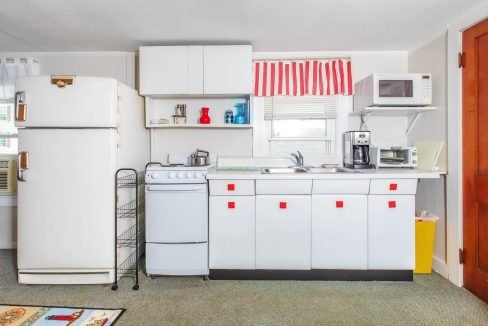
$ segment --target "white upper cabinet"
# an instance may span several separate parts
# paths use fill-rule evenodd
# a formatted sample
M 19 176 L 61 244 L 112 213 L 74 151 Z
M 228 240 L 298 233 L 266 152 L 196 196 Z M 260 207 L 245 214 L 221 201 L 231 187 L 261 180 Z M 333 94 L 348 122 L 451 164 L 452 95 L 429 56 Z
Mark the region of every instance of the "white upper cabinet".
M 146 95 L 170 94 L 181 95 L 188 93 L 188 47 L 184 46 L 156 46 L 154 47 L 140 47 L 139 67 L 140 79 L 140 95 Z
M 252 90 L 252 47 L 249 45 L 239 45 L 235 46 L 204 46 L 204 94 L 250 94 Z
M 188 52 L 188 73 L 187 94 L 193 95 L 199 95 L 203 94 L 203 78 L 204 74 L 203 57 L 203 46 L 187 46 Z
M 140 75 L 140 95 L 227 95 L 250 94 L 252 89 L 252 47 L 248 45 L 239 45 L 237 46 L 156 46 L 140 47 L 140 61 L 139 65 Z

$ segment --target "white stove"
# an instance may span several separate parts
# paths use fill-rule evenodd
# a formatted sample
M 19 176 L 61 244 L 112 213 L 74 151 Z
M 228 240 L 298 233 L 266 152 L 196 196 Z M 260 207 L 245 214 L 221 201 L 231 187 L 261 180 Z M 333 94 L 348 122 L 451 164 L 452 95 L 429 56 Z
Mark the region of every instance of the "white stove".
M 185 183 L 183 184 L 196 183 L 206 183 L 206 174 L 211 170 L 216 167 L 216 164 L 212 164 L 204 166 L 197 166 L 174 164 L 164 165 L 160 163 L 149 163 L 146 168 L 145 179 L 145 184 L 178 184 Z
M 207 173 L 214 168 L 215 164 L 204 166 L 174 165 L 164 165 L 160 163 L 149 163 L 146 167 L 145 177 L 146 233 L 146 274 L 151 275 L 198 275 L 207 276 L 209 272 L 208 265 L 208 186 L 205 178 Z

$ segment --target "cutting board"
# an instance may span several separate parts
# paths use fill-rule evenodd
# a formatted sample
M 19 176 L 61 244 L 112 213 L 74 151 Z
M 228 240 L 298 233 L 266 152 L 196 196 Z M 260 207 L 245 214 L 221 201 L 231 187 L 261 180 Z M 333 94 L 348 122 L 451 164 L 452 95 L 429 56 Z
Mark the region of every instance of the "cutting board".
M 439 157 L 444 145 L 444 141 L 419 141 L 414 144 L 415 148 L 416 146 L 418 157 L 418 164 L 417 168 L 420 170 L 435 171 L 439 171 L 439 164 L 438 166 Z

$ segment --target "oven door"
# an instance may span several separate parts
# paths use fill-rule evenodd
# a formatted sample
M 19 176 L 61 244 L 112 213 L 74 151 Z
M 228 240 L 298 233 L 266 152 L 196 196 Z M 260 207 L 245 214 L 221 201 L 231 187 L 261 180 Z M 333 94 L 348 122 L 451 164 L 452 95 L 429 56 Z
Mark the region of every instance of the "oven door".
M 206 242 L 208 238 L 208 203 L 207 184 L 176 184 L 172 185 L 146 185 L 146 192 L 145 205 L 146 213 L 146 242 L 155 243 L 193 243 Z

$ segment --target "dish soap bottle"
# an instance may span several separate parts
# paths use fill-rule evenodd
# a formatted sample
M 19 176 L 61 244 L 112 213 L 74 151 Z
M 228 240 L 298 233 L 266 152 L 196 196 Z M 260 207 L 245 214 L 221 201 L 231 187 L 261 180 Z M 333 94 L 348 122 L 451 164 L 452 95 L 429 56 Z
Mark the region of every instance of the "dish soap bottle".
M 207 107 L 202 107 L 201 112 L 201 116 L 199 120 L 200 124 L 210 124 L 210 118 L 208 114 L 209 110 L 209 108 Z

